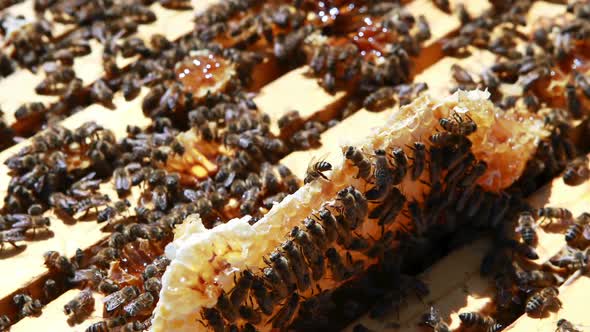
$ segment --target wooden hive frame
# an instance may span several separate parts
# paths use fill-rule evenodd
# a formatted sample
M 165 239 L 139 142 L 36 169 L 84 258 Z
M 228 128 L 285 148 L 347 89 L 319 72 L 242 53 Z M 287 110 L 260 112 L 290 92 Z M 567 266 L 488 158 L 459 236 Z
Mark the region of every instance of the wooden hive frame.
M 425 272 L 423 277 L 430 284 L 431 294 L 423 302 L 411 300 L 400 314 L 401 331 L 414 331 L 420 317 L 430 302 L 434 302 L 454 328 L 458 325 L 457 312 L 479 310 L 490 303 L 491 290 L 487 282 L 480 277 L 478 271 L 485 240 L 480 240 L 469 246 L 452 253 Z M 0 260 L 0 271 L 15 271 L 4 277 L 0 287 L 0 314 L 11 305 L 12 294 L 25 289 L 37 296 L 48 272 L 43 265 L 42 254 L 49 249 L 59 250 L 63 254 L 72 257 L 78 247 L 88 251 L 105 240 L 108 235 L 101 230 L 102 226 L 93 222 L 79 222 L 71 225 L 58 222 L 51 226 L 55 236 L 44 241 L 28 242 L 25 251 L 2 253 Z M 483 63 L 491 64 L 496 57 L 487 51 L 475 50 L 465 59 L 445 58 L 442 53 L 440 41 L 456 32 L 460 25 L 456 17 L 442 12 L 425 0 L 414 0 L 404 6 L 415 15 L 425 15 L 430 22 L 433 36 L 424 46 L 424 51 L 416 61 L 416 82 L 428 81 L 430 94 L 445 96 L 453 82 L 449 74 L 450 66 L 456 62 L 476 73 Z M 259 109 L 275 120 L 290 110 L 298 109 L 304 119 L 331 119 L 347 97 L 345 93 L 329 94 L 318 88 L 316 81 L 303 75 L 306 69 L 302 67 L 286 73 L 263 86 L 255 99 Z M 334 149 L 345 141 L 369 135 L 372 127 L 380 122 L 387 112 L 376 113 L 361 109 L 322 134 L 322 146 L 317 150 L 295 152 L 285 157 L 281 162 L 291 168 L 297 176 L 303 177 L 311 155 L 319 156 Z M 128 103 L 118 91 L 114 98 L 115 110 L 110 110 L 100 105 L 94 104 L 64 120 L 61 124 L 72 130 L 87 121 L 93 120 L 113 131 L 118 138 L 124 137 L 127 123 L 146 127 L 151 122 L 141 112 L 141 95 Z M 562 311 L 539 320 L 523 317 L 509 327 L 509 331 L 553 331 L 558 317 L 566 317 L 573 322 L 590 324 L 579 303 L 588 293 L 588 278 L 582 277 L 563 289 L 560 298 L 564 304 Z M 12 326 L 12 331 L 52 330 L 56 331 L 81 330 L 89 324 L 102 319 L 102 296 L 95 293 L 96 305 L 95 311 L 83 325 L 69 326 L 63 314 L 63 305 L 78 291 L 70 289 L 45 306 L 41 317 L 26 317 Z M 24 101 L 55 102 L 53 97 L 40 97 L 34 93 L 34 86 L 41 80 L 41 76 L 19 68 L 10 76 L 0 80 L 0 104 L 7 113 L 8 124 L 14 123 L 13 111 Z M 528 200 L 535 208 L 548 204 L 554 206 L 567 206 L 576 214 L 583 211 L 584 203 L 590 194 L 590 182 L 573 188 L 565 186 L 561 178 L 557 178 Z M 193 11 L 168 11 L 156 3 L 152 7 L 159 17 L 156 22 L 141 27 L 136 36 L 146 40 L 156 32 L 165 34 L 169 39 L 176 39 L 191 31 Z M 95 65 L 100 62 L 101 44 L 95 44 L 90 55 L 75 59 L 76 74 L 88 85 L 103 76 L 102 67 Z M 564 246 L 563 235 L 540 232 L 539 251 L 542 261 L 546 261 Z M 0 153 L 0 194 L 5 197 L 9 179 L 4 161 L 29 142 L 24 141 Z M 565 12 L 565 6 L 539 2 L 531 10 L 537 16 L 554 16 Z M 479 15 L 488 8 L 487 2 L 453 0 L 452 7 L 464 2 L 472 15 Z M 6 9 L 10 13 L 33 17 L 31 0 L 26 1 Z M 383 323 L 364 317 L 358 321 L 371 328 L 379 330 L 384 328 Z M 216 0 L 193 1 L 195 11 L 204 10 Z M 59 36 L 72 32 L 68 26 L 56 26 L 54 34 Z M 110 181 L 100 187 L 108 192 L 114 190 Z M 120 59 L 122 66 L 132 63 L 135 59 Z M 21 92 L 15 97 L 13 86 L 18 86 Z

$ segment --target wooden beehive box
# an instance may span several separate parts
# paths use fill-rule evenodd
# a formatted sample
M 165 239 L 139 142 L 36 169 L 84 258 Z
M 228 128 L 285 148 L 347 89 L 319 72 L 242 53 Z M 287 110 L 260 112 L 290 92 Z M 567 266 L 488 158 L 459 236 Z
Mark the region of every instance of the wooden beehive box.
M 478 271 L 486 240 L 478 240 L 473 244 L 452 253 L 424 273 L 423 278 L 430 285 L 431 293 L 423 302 L 414 299 L 401 311 L 398 331 L 414 331 L 421 316 L 433 302 L 453 329 L 459 326 L 458 311 L 480 311 L 490 304 L 492 291 L 488 282 L 480 277 Z M 56 219 L 52 225 L 53 237 L 40 241 L 28 242 L 25 251 L 6 249 L 0 253 L 0 314 L 12 311 L 12 297 L 17 291 L 25 290 L 39 296 L 42 283 L 48 275 L 42 256 L 47 249 L 58 250 L 65 255 L 73 256 L 77 247 L 87 251 L 108 237 L 101 225 L 94 222 L 63 223 Z M 424 15 L 431 24 L 432 37 L 425 45 L 422 53 L 416 60 L 416 82 L 427 82 L 431 95 L 446 96 L 451 85 L 450 68 L 453 63 L 458 63 L 467 69 L 478 73 L 483 65 L 493 63 L 496 57 L 488 51 L 476 49 L 468 56 L 461 59 L 445 57 L 441 50 L 441 40 L 456 33 L 461 24 L 456 15 L 445 14 L 427 0 L 413 0 L 404 5 L 416 16 Z M 305 119 L 331 119 L 347 97 L 345 91 L 330 95 L 317 86 L 317 81 L 304 75 L 305 67 L 295 69 L 265 83 L 254 100 L 261 111 L 268 113 L 274 122 L 287 111 L 297 109 Z M 322 134 L 322 145 L 319 149 L 291 153 L 282 160 L 299 177 L 304 176 L 310 157 L 337 150 L 340 144 L 369 135 L 372 127 L 378 125 L 390 111 L 376 113 L 361 109 Z M 94 121 L 111 130 L 120 138 L 125 136 L 127 124 L 147 127 L 150 120 L 141 111 L 141 97 L 127 102 L 118 91 L 113 100 L 116 109 L 111 110 L 95 103 L 62 121 L 63 126 L 72 129 L 87 121 Z M 564 317 L 573 322 L 590 327 L 585 301 L 590 295 L 590 281 L 586 276 L 561 289 L 562 310 L 542 319 L 520 318 L 507 331 L 553 331 L 558 318 Z M 68 325 L 62 307 L 78 290 L 69 290 L 46 305 L 40 317 L 26 317 L 12 326 L 11 331 L 82 331 L 91 323 L 102 319 L 102 295 L 95 294 L 96 304 L 95 311 L 82 325 Z M 57 98 L 38 96 L 33 89 L 42 79 L 41 74 L 18 68 L 14 73 L 0 80 L 0 102 L 8 124 L 15 123 L 14 112 L 23 102 L 40 101 L 46 104 L 54 103 Z M 160 33 L 173 40 L 191 31 L 194 12 L 204 10 L 217 0 L 193 0 L 193 11 L 177 11 L 166 9 L 156 3 L 150 6 L 157 15 L 157 21 L 139 27 L 136 36 L 147 41 L 153 33 Z M 590 182 L 574 187 L 565 186 L 561 178 L 557 178 L 529 199 L 534 208 L 547 204 L 568 207 L 576 214 L 584 211 L 590 199 Z M 90 54 L 76 59 L 74 67 L 77 74 L 87 86 L 103 76 L 101 62 L 102 44 L 94 43 Z M 538 249 L 541 261 L 546 261 L 564 246 L 562 234 L 544 233 L 541 229 Z M 536 2 L 526 20 L 565 15 L 565 6 L 546 2 Z M 0 192 L 4 197 L 10 179 L 4 161 L 30 141 L 26 140 L 0 152 Z M 4 12 L 31 18 L 35 16 L 32 0 L 26 0 L 6 8 Z M 488 1 L 450 0 L 453 8 L 462 3 L 472 15 L 479 15 L 489 7 Z M 358 321 L 375 330 L 385 330 L 385 322 L 372 320 L 366 317 Z M 72 33 L 72 27 L 65 25 L 57 25 L 53 27 L 54 37 Z M 132 59 L 118 59 L 121 66 L 133 63 Z M 113 190 L 111 183 L 104 183 L 104 190 Z

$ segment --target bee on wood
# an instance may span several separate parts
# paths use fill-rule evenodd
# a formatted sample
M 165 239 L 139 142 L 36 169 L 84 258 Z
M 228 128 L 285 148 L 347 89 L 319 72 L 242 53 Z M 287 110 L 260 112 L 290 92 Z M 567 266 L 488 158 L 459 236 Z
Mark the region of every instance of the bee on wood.
M 584 238 L 590 240 L 590 213 L 585 212 L 576 217 L 572 225 L 570 225 L 566 232 L 565 236 L 565 240 L 569 243 L 574 241 L 580 237 L 582 234 Z
M 131 101 L 137 97 L 141 89 L 142 85 L 138 75 L 135 73 L 131 73 L 124 76 L 121 85 L 121 90 L 126 101 Z
M 9 317 L 6 315 L 0 315 L 0 331 L 7 331 L 11 325 L 11 321 Z
M 520 286 L 548 287 L 563 282 L 563 278 L 562 278 L 555 274 L 547 271 L 537 270 L 530 271 L 518 271 L 515 276 L 517 281 Z
M 382 87 L 371 93 L 364 99 L 363 103 L 363 107 L 371 111 L 379 111 L 392 106 L 395 104 L 395 91 L 393 87 Z
M 76 211 L 75 211 L 78 204 L 77 200 L 65 194 L 58 192 L 55 193 L 52 193 L 49 199 L 49 204 L 53 207 L 64 212 L 72 217 Z
M 34 299 L 30 296 L 25 294 L 16 294 L 13 298 L 13 302 L 19 309 L 19 317 L 37 316 L 41 314 L 41 309 L 44 307 L 38 299 Z
M 453 78 L 460 86 L 465 88 L 468 89 L 475 88 L 477 85 L 474 80 L 470 73 L 462 67 L 456 64 L 453 64 L 451 68 L 451 73 Z
M 13 62 L 9 57 L 9 56 L 2 52 L 0 52 L 0 77 L 6 77 L 13 73 L 15 68 L 15 66 Z
M 104 273 L 99 269 L 95 267 L 84 269 L 77 269 L 74 274 L 74 276 L 68 278 L 68 282 L 77 285 L 83 284 L 86 286 L 94 288 L 104 279 Z
M 565 222 L 571 221 L 573 217 L 571 211 L 565 208 L 544 207 L 537 210 L 537 215 L 542 218 L 541 224 L 544 224 L 548 219 L 550 224 L 553 221 L 550 219 L 559 219 Z
M 116 202 L 112 205 L 107 206 L 101 211 L 97 215 L 97 222 L 99 223 L 109 221 L 126 212 L 131 205 L 127 199 L 123 199 Z
M 558 320 L 557 324 L 557 328 L 554 332 L 581 332 L 583 331 L 579 329 L 573 324 L 567 320 L 562 318 Z
M 329 182 L 329 178 L 322 172 L 331 171 L 333 166 L 328 162 L 323 159 L 325 158 L 320 158 L 316 160 L 315 156 L 311 160 L 307 168 L 304 180 L 304 184 L 309 183 L 321 177 Z
M 105 307 L 106 313 L 113 313 L 123 305 L 129 302 L 138 297 L 140 293 L 138 288 L 135 286 L 125 286 L 124 288 L 109 295 L 104 298 Z
M 464 325 L 469 327 L 476 326 L 483 328 L 488 332 L 498 332 L 502 330 L 503 326 L 495 321 L 493 318 L 484 315 L 477 312 L 469 312 L 465 313 L 460 313 L 459 317 L 461 321 Z
M 155 302 L 154 296 L 150 292 L 146 292 L 141 294 L 124 306 L 123 311 L 126 317 L 135 317 L 142 314 L 147 312 L 152 307 Z
M 4 248 L 5 243 L 8 243 L 12 245 L 12 246 L 17 249 L 21 247 L 17 245 L 16 246 L 16 242 L 25 241 L 25 235 L 22 229 L 9 229 L 11 230 L 6 230 L 0 231 L 0 250 Z
M 104 80 L 100 79 L 93 83 L 90 90 L 90 95 L 93 101 L 102 104 L 106 107 L 110 108 L 113 106 L 112 102 L 113 96 L 113 92 Z
M 55 298 L 58 294 L 58 287 L 56 281 L 52 279 L 47 279 L 44 283 L 43 288 L 43 292 L 46 302 L 48 302 Z
M 114 170 L 113 177 L 116 191 L 119 197 L 123 197 L 129 194 L 131 186 L 131 177 L 127 167 L 120 167 Z
M 296 176 L 292 173 L 290 169 L 284 165 L 283 166 L 282 164 L 278 166 L 278 172 L 281 177 L 282 181 L 285 185 L 287 188 L 288 193 L 292 193 L 298 190 L 299 186 L 299 182 Z
M 44 263 L 50 271 L 64 274 L 71 277 L 74 276 L 76 268 L 70 261 L 67 257 L 61 256 L 58 252 L 54 251 L 48 251 L 44 253 Z
M 528 298 L 526 302 L 525 309 L 526 313 L 530 315 L 537 314 L 542 314 L 546 308 L 556 307 L 560 308 L 562 304 L 558 297 L 559 291 L 557 287 L 551 286 L 552 287 L 547 287 L 535 292 Z
M 76 204 L 76 215 L 83 212 L 82 217 L 88 214 L 91 209 L 95 209 L 97 213 L 99 207 L 107 205 L 111 201 L 108 195 L 101 195 L 97 194 L 84 199 L 80 201 Z
M 112 318 L 94 323 L 87 327 L 85 331 L 86 332 L 107 332 L 111 331 L 116 328 L 122 326 L 126 324 L 126 320 L 125 317 L 121 316 L 117 316 L 117 317 Z
M 362 151 L 357 148 L 353 146 L 348 146 L 343 148 L 343 152 L 346 159 L 350 161 L 354 166 L 358 168 L 358 172 L 355 178 L 360 178 L 368 180 L 371 175 L 371 161 L 364 155 Z
M 176 10 L 190 10 L 193 8 L 190 0 L 160 0 L 159 2 L 164 8 Z
M 571 272 L 577 272 L 586 273 L 588 270 L 588 260 L 590 256 L 590 248 L 588 248 L 584 251 L 566 246 L 561 254 L 551 259 L 550 262 L 556 266 L 565 268 Z
M 584 156 L 583 157 L 579 157 L 571 161 L 567 164 L 563 175 L 563 179 L 564 183 L 571 186 L 575 186 L 581 184 L 585 181 L 590 178 L 590 170 L 588 166 L 588 157 Z
M 78 293 L 74 298 L 64 305 L 64 311 L 66 315 L 71 316 L 78 320 L 89 315 L 94 309 L 94 305 L 95 301 L 91 290 L 89 288 Z
M 42 103 L 38 102 L 34 102 L 32 103 L 27 103 L 22 105 L 15 111 L 14 115 L 17 121 L 18 120 L 22 120 L 26 118 L 32 117 L 36 115 L 40 115 L 44 114 L 47 110 L 45 106 Z
M 427 326 L 431 328 L 435 332 L 449 332 L 451 331 L 448 325 L 444 321 L 440 315 L 439 311 L 431 305 L 429 312 L 424 314 L 422 318 L 421 325 Z
M 270 318 L 267 324 L 272 322 L 272 327 L 275 328 L 282 329 L 286 328 L 293 317 L 299 306 L 300 297 L 295 291 L 288 300 L 277 313 L 277 314 Z
M 536 234 L 536 230 L 537 226 L 534 218 L 530 212 L 521 212 L 518 218 L 518 225 L 515 230 L 515 231 L 519 233 L 524 243 L 528 245 L 533 245 L 537 238 Z

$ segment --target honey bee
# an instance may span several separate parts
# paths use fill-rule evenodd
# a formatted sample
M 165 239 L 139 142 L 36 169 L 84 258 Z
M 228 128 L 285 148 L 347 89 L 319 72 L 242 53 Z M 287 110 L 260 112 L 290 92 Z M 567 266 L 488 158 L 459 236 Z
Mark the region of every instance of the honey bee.
M 391 106 L 395 103 L 395 91 L 393 87 L 382 87 L 373 92 L 366 97 L 363 102 L 363 107 L 371 111 L 379 111 Z
M 101 211 L 97 215 L 97 221 L 98 223 L 109 221 L 115 218 L 119 215 L 125 213 L 131 205 L 127 199 L 123 199 L 116 202 L 112 205 L 107 206 Z
M 43 293 L 46 301 L 48 302 L 53 299 L 58 295 L 58 287 L 56 281 L 52 279 L 48 279 L 44 282 L 43 289 Z
M 83 284 L 89 287 L 95 288 L 104 278 L 103 272 L 99 269 L 95 267 L 84 269 L 77 269 L 73 277 L 68 277 L 68 282 L 76 285 Z
M 358 168 L 358 172 L 355 178 L 360 178 L 368 180 L 371 175 L 371 166 L 372 168 L 371 162 L 359 149 L 353 146 L 348 146 L 343 148 L 343 152 L 346 159 L 350 161 L 354 166 Z
M 282 164 L 278 166 L 278 172 L 281 177 L 282 181 L 286 186 L 289 193 L 292 193 L 296 191 L 299 187 L 299 183 L 297 177 L 293 174 L 289 168 Z
M 435 307 L 431 306 L 429 312 L 423 315 L 421 324 L 429 327 L 435 332 L 449 332 L 451 331 L 449 327 L 443 320 L 439 312 Z
M 562 318 L 558 320 L 557 324 L 557 328 L 554 332 L 581 332 L 583 331 L 579 329 L 573 324 L 567 320 Z
M 98 210 L 98 206 L 99 207 L 107 205 L 111 201 L 108 195 L 104 195 L 96 194 L 84 199 L 79 201 L 76 205 L 76 209 L 75 213 L 77 214 L 83 212 L 82 217 L 86 215 L 92 209 Z
M 91 290 L 89 288 L 78 293 L 74 298 L 64 305 L 64 311 L 67 316 L 71 315 L 77 320 L 81 318 L 89 315 L 94 309 L 94 305 L 95 301 Z
M 425 168 L 426 160 L 426 154 L 427 152 L 424 143 L 420 142 L 414 142 L 413 146 L 409 148 L 413 151 L 413 158 L 407 158 L 413 161 L 411 169 L 411 177 L 413 181 L 419 178 L 423 172 Z
M 103 278 L 105 279 L 101 280 L 97 287 L 98 292 L 99 292 L 106 295 L 119 291 L 119 286 L 112 280 L 107 278 Z
M 484 315 L 477 312 L 469 312 L 465 313 L 460 313 L 459 317 L 463 325 L 468 326 L 468 327 L 477 326 L 484 328 L 488 332 L 498 332 L 502 330 L 503 326 L 495 321 L 493 318 Z
M 564 222 L 570 221 L 573 217 L 571 211 L 565 208 L 544 207 L 538 209 L 537 214 L 540 217 L 542 217 L 541 225 L 548 219 L 550 224 L 552 219 L 560 219 Z
M 384 150 L 376 150 L 375 153 L 374 172 L 375 182 L 375 186 L 366 193 L 366 198 L 371 201 L 375 201 L 379 200 L 385 196 L 390 189 L 394 184 L 394 178 L 393 173 L 390 167 L 386 154 Z
M 530 212 L 521 212 L 518 218 L 518 225 L 514 231 L 519 232 L 525 244 L 529 245 L 533 245 L 536 240 L 536 230 L 537 226 L 533 217 Z
M 297 288 L 302 292 L 306 290 L 310 287 L 311 283 L 311 279 L 300 248 L 291 240 L 287 240 L 282 246 L 282 248 L 289 263 L 291 269 L 296 280 Z
M 7 331 L 9 328 L 11 324 L 11 322 L 10 318 L 6 315 L 0 315 L 0 331 Z
M 0 231 L 0 250 L 4 248 L 5 243 L 8 243 L 12 245 L 12 246 L 17 249 L 21 247 L 17 245 L 16 246 L 16 242 L 25 241 L 26 238 L 22 229 L 8 229 L 10 230 L 6 230 Z
M 588 166 L 589 161 L 587 156 L 583 156 L 570 161 L 567 165 L 563 175 L 563 179 L 564 183 L 571 186 L 575 186 L 581 184 L 585 181 L 590 178 L 590 170 Z
M 100 79 L 92 84 L 90 91 L 90 95 L 93 101 L 102 104 L 107 107 L 112 107 L 112 99 L 114 93 L 104 80 Z
M 558 297 L 559 293 L 558 288 L 554 286 L 550 286 L 542 289 L 533 293 L 526 301 L 525 310 L 527 314 L 531 315 L 538 314 L 542 314 L 546 308 L 556 307 L 561 307 L 561 302 Z
M 110 247 L 106 247 L 101 249 L 90 259 L 91 264 L 92 263 L 102 267 L 107 268 L 109 267 L 109 263 L 117 258 L 118 258 L 118 253 L 117 249 Z
M 19 315 L 21 318 L 35 315 L 36 316 L 40 314 L 43 307 L 42 303 L 38 299 L 34 299 L 30 296 L 25 294 L 16 294 L 13 298 L 13 302 L 19 309 Z
M 394 187 L 386 197 L 381 204 L 377 206 L 373 209 L 369 215 L 369 219 L 379 219 L 378 223 L 380 226 L 384 226 L 388 225 L 394 221 L 397 216 L 401 212 L 406 201 L 406 197 L 403 195 L 399 189 Z
M 337 281 L 343 281 L 348 279 L 352 276 L 352 272 L 344 263 L 341 256 L 335 248 L 331 247 L 326 250 L 325 255 L 328 261 L 328 266 L 332 273 L 332 277 Z
M 123 310 L 126 317 L 135 317 L 142 314 L 147 312 L 152 306 L 155 302 L 154 296 L 150 292 L 146 292 L 141 294 L 124 306 Z
M 554 285 L 557 283 L 563 283 L 563 278 L 553 273 L 547 271 L 537 270 L 533 270 L 531 271 L 516 271 L 516 279 L 520 286 L 525 286 L 546 287 Z
M 325 270 L 323 257 L 322 252 L 318 247 L 312 240 L 308 233 L 296 226 L 291 232 L 291 236 L 294 242 L 301 248 L 303 255 L 308 263 L 311 270 L 312 279 L 316 281 L 320 279 L 324 274 Z
M 134 299 L 140 294 L 139 289 L 135 286 L 126 286 L 120 290 L 110 294 L 104 298 L 105 309 L 107 313 L 113 313 L 124 304 L 128 303 Z
M 20 120 L 31 117 L 37 114 L 44 114 L 47 110 L 45 106 L 42 103 L 38 102 L 34 102 L 32 103 L 27 103 L 20 106 L 14 113 L 16 120 Z
M 249 270 L 244 270 L 241 274 L 237 281 L 235 280 L 236 276 L 234 274 L 234 280 L 235 286 L 232 290 L 230 294 L 230 301 L 234 307 L 239 307 L 244 301 L 247 297 L 253 282 L 254 278 L 254 274 Z
M 122 326 L 126 324 L 126 320 L 125 317 L 121 316 L 117 316 L 117 317 L 97 322 L 92 324 L 86 328 L 85 332 L 108 332 L 113 330 L 114 328 Z
M 562 254 L 555 257 L 550 260 L 551 263 L 559 267 L 567 268 L 570 272 L 577 272 L 586 273 L 588 270 L 588 260 L 590 256 L 590 248 L 588 248 L 584 251 L 566 246 Z
M 144 281 L 144 290 L 148 292 L 152 293 L 152 295 L 157 296 L 161 290 L 162 286 L 160 279 L 156 277 L 152 277 Z
M 331 211 L 324 207 L 318 212 L 317 218 L 321 221 L 325 234 L 326 238 L 326 242 L 331 243 L 337 240 L 339 236 L 338 229 L 340 228 L 338 222 L 334 216 Z
M 590 84 L 587 77 L 583 74 L 578 72 L 575 72 L 575 78 L 574 76 L 576 86 L 581 89 L 586 98 L 590 98 Z
M 66 274 L 68 276 L 74 276 L 76 268 L 65 256 L 61 256 L 58 252 L 54 251 L 48 251 L 44 253 L 44 264 L 48 267 L 50 271 L 60 273 Z
M 446 132 L 439 132 L 432 134 L 429 138 L 430 142 L 436 146 L 441 147 L 450 147 L 459 144 L 464 138 L 464 136 L 452 133 L 453 132 L 444 131 Z
M 343 217 L 344 225 L 347 230 L 354 230 L 363 222 L 368 210 L 368 203 L 365 196 L 353 186 L 348 186 L 337 193 L 337 201 L 340 203 L 339 208 Z
M 286 328 L 293 317 L 296 311 L 299 306 L 300 297 L 296 292 L 291 295 L 289 299 L 277 313 L 277 314 L 270 318 L 267 324 L 272 322 L 272 327 L 282 329 Z
M 566 242 L 570 243 L 578 239 L 581 234 L 584 238 L 590 240 L 590 213 L 585 212 L 576 217 L 572 225 L 570 225 L 566 232 L 565 237 Z
M 125 167 L 120 167 L 114 170 L 113 177 L 116 191 L 119 197 L 123 197 L 129 194 L 131 186 L 131 178 L 128 169 Z
M 471 134 L 477 130 L 477 125 L 471 118 L 468 114 L 463 115 L 468 119 L 465 119 L 455 112 L 454 111 L 451 118 L 441 118 L 439 121 L 441 127 L 450 133 L 463 136 L 467 136 Z
M 324 172 L 332 170 L 332 165 L 328 162 L 321 158 L 316 161 L 315 157 L 311 159 L 311 160 L 307 168 L 304 180 L 304 184 L 309 183 L 321 177 L 325 180 L 329 181 L 328 177 L 322 173 Z
M 228 322 L 234 322 L 238 318 L 238 314 L 237 309 L 232 304 L 227 294 L 223 290 L 217 300 L 215 307 Z
M 209 327 L 215 332 L 225 332 L 225 323 L 219 311 L 213 308 L 203 308 L 201 315 L 202 319 L 208 323 L 206 324 L 200 321 L 205 327 Z

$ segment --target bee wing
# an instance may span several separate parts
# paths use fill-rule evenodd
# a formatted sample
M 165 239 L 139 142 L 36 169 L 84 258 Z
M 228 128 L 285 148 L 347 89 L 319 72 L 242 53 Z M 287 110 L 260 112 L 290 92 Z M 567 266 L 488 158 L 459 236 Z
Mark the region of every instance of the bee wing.
M 17 222 L 12 225 L 12 228 L 29 228 L 33 225 L 32 224 L 30 220 L 22 220 Z
M 103 303 L 104 301 L 106 307 L 106 311 L 109 312 L 114 310 L 124 303 L 125 301 L 120 292 L 121 291 L 118 291 L 107 296 L 103 299 Z
M 582 232 L 584 238 L 588 240 L 590 240 L 590 225 L 585 225 L 583 230 L 583 234 Z

